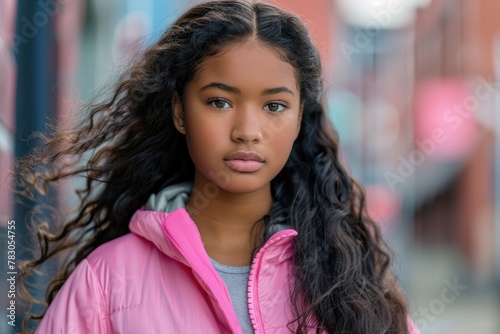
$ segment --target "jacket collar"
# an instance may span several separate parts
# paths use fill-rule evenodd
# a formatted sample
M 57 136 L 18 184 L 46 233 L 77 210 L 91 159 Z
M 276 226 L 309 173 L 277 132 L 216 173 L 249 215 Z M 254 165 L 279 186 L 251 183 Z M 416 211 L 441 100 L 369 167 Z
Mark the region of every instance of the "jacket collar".
M 194 269 L 205 269 L 196 267 L 200 265 L 204 267 L 212 264 L 205 250 L 197 227 L 185 209 L 185 205 L 192 188 L 192 183 L 186 182 L 167 187 L 156 194 L 151 195 L 145 206 L 134 214 L 129 227 L 132 232 L 152 242 L 161 252 Z M 278 256 L 279 261 L 285 261 L 289 256 L 288 249 L 291 245 L 291 241 L 297 232 L 284 225 L 280 225 L 272 231 L 272 235 L 266 235 L 267 241 L 263 247 L 277 246 L 275 252 L 265 252 L 272 256 Z M 285 259 L 283 254 L 287 254 Z
M 204 248 L 202 240 L 197 227 L 184 208 L 179 208 L 170 213 L 148 210 L 142 208 L 134 214 L 129 225 L 131 232 L 153 243 L 162 253 L 194 269 L 202 269 L 196 267 L 201 266 L 211 265 L 211 262 Z M 290 254 L 288 251 L 291 246 L 292 240 L 298 233 L 292 229 L 283 229 L 272 235 L 262 247 L 273 249 L 273 252 L 266 252 L 271 256 L 281 262 L 286 260 L 290 257 L 283 254 Z

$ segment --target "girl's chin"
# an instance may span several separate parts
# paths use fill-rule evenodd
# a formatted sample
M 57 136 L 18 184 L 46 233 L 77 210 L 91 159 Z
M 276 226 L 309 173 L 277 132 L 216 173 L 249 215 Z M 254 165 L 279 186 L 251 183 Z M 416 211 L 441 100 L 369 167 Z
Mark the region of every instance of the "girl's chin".
M 226 192 L 237 194 L 246 194 L 258 192 L 263 191 L 270 191 L 270 182 L 264 183 L 266 182 L 252 182 L 249 180 L 241 180 L 241 178 L 236 179 L 232 179 L 229 183 L 224 185 L 219 188 Z

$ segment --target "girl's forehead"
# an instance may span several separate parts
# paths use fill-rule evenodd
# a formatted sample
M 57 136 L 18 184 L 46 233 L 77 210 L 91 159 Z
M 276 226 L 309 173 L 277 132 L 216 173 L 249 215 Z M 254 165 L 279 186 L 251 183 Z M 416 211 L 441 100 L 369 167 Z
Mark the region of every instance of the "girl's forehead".
M 199 66 L 195 77 L 192 81 L 193 84 L 207 81 L 224 80 L 257 85 L 262 84 L 269 86 L 290 86 L 298 95 L 299 87 L 296 70 L 290 63 L 285 60 L 280 50 L 274 48 L 254 39 L 250 39 L 245 41 L 233 43 L 225 47 L 215 55 L 207 57 Z

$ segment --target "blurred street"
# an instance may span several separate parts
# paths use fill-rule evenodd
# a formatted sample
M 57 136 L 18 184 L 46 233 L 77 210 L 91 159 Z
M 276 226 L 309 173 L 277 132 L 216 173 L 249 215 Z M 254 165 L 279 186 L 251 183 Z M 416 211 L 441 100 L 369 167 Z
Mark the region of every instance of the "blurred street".
M 408 261 L 412 263 L 410 272 L 414 278 L 408 291 L 412 309 L 412 317 L 423 333 L 436 334 L 440 333 L 461 334 L 479 333 L 484 334 L 494 334 L 499 333 L 500 325 L 500 320 L 498 316 L 500 308 L 500 294 L 483 282 L 476 281 L 472 279 L 453 250 L 429 251 L 420 250 L 414 253 Z M 448 303 L 441 299 L 441 293 L 447 286 L 444 282 L 446 281 L 453 284 L 456 278 L 459 287 L 464 286 L 459 295 L 453 295 L 453 292 L 447 292 L 447 298 L 455 300 Z

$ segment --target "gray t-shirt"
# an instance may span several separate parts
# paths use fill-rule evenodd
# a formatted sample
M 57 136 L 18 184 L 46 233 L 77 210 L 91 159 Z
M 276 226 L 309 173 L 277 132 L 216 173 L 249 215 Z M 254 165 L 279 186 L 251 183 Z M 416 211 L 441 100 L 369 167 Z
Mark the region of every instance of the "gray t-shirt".
M 253 334 L 254 332 L 249 315 L 248 304 L 247 290 L 250 268 L 250 266 L 236 267 L 224 265 L 217 262 L 214 259 L 210 258 L 213 265 L 216 270 L 225 283 L 229 292 L 231 299 L 234 308 L 240 324 L 245 334 Z

